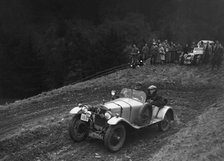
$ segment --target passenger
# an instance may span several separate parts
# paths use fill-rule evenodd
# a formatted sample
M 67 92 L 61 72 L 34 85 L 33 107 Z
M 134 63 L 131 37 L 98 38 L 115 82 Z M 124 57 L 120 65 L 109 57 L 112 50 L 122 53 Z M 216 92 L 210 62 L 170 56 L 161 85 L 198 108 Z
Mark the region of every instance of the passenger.
M 140 82 L 136 82 L 135 86 L 134 87 L 135 90 L 142 90 L 142 84 Z
M 162 98 L 162 97 L 157 94 L 157 87 L 153 85 L 152 85 L 148 87 L 147 92 L 147 96 L 146 101 L 153 110 L 151 111 L 153 111 L 151 120 L 155 119 L 157 116 L 158 112 L 160 109 L 161 108 L 167 103 L 167 100 Z

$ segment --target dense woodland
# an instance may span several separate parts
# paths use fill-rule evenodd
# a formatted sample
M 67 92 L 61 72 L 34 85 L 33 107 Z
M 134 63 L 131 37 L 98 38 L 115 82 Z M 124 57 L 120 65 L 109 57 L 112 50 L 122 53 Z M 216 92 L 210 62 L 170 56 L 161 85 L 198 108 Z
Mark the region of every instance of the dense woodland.
M 38 93 L 44 91 L 60 87 L 101 70 L 127 62 L 127 57 L 124 51 L 125 46 L 131 43 L 136 43 L 140 45 L 154 38 L 163 39 L 183 43 L 205 39 L 224 41 L 224 0 L 31 0 L 1 0 L 0 5 L 0 97 L 27 97 Z

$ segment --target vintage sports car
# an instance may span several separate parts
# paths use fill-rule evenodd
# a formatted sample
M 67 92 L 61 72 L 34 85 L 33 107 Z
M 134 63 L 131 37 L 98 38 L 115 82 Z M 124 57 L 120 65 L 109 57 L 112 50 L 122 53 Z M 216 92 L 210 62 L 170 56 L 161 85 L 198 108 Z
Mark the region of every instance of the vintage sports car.
M 170 128 L 172 119 L 174 121 L 174 113 L 172 107 L 169 106 L 165 106 L 159 110 L 156 118 L 151 120 L 151 115 L 153 111 L 146 106 L 146 93 L 142 91 L 127 88 L 123 88 L 119 94 L 116 94 L 116 90 L 111 92 L 112 96 L 112 100 L 103 104 L 95 106 L 79 104 L 79 105 L 71 110 L 70 114 L 74 115 L 70 122 L 69 127 L 69 133 L 71 138 L 76 142 L 82 141 L 89 136 L 95 138 L 103 140 L 105 145 L 109 150 L 113 152 L 117 151 L 121 149 L 126 139 L 127 129 L 140 129 L 153 124 L 158 124 L 158 126 L 161 131 L 166 131 Z
M 206 46 L 207 43 L 209 43 L 209 45 L 214 44 L 214 42 L 210 40 L 202 40 L 197 43 L 197 47 L 194 48 L 192 52 L 188 53 L 184 58 L 184 64 L 188 65 L 192 64 L 193 65 L 197 65 L 201 63 L 204 55 L 204 50 Z

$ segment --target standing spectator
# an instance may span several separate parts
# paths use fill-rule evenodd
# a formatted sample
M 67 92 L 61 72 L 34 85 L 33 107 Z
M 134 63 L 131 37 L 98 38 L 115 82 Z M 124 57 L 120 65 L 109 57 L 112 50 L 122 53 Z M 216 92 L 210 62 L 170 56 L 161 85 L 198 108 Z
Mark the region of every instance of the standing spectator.
M 214 43 L 211 43 L 209 46 L 209 61 L 210 61 L 212 56 L 214 45 Z
M 212 58 L 211 60 L 212 70 L 214 70 L 215 66 L 218 70 L 219 69 L 222 63 L 223 57 L 223 48 L 221 44 L 217 41 L 216 42 L 216 43 L 214 47 Z
M 190 52 L 193 52 L 194 48 L 197 47 L 196 43 L 193 41 L 190 47 Z
M 165 52 L 164 48 L 162 44 L 159 44 L 159 53 L 160 59 L 160 63 L 163 64 L 165 63 Z
M 200 49 L 201 48 L 204 48 L 204 44 L 202 40 L 199 44 Z
M 183 50 L 181 56 L 180 54 L 179 61 L 182 66 L 183 65 L 186 58 L 190 49 L 189 45 L 187 44 L 185 44 L 182 50 Z
M 149 48 L 147 43 L 143 46 L 142 51 L 142 55 L 143 61 L 144 61 L 149 58 Z
M 184 52 L 182 52 L 179 57 L 179 61 L 180 65 L 183 65 L 184 63 Z
M 134 64 L 138 63 L 140 56 L 139 57 L 140 52 L 137 46 L 135 45 L 137 44 L 133 44 L 132 47 L 130 55 L 131 64 L 133 64 L 134 62 Z
M 130 45 L 132 44 L 128 45 L 124 48 L 123 53 L 124 53 L 128 56 L 130 56 L 130 55 L 132 51 L 132 45 Z
M 187 43 L 183 48 L 183 50 L 184 54 L 188 54 L 189 50 L 189 45 Z
M 206 64 L 209 62 L 209 49 L 210 47 L 209 42 L 207 42 L 204 50 L 204 56 L 203 63 Z
M 170 47 L 171 58 L 170 63 L 174 63 L 176 54 L 176 48 L 174 43 L 172 41 Z
M 140 54 L 139 56 L 140 52 L 140 51 L 136 44 L 133 44 L 132 52 L 134 56 L 135 55 L 139 60 Z
M 157 47 L 157 51 L 155 56 L 155 60 L 156 64 L 160 64 L 161 62 L 161 60 L 159 50 L 161 44 L 159 43 Z
M 158 47 L 156 43 L 157 42 L 153 42 L 153 44 L 150 49 L 151 60 L 151 64 L 155 64 L 156 62 L 156 58 L 158 54 Z
M 166 63 L 170 63 L 171 61 L 171 55 L 170 50 L 170 46 L 167 40 L 165 40 L 165 45 L 164 43 L 165 49 L 165 54 L 166 52 L 165 57 Z
M 178 62 L 180 57 L 182 53 L 182 47 L 180 43 L 178 43 L 176 47 L 176 62 Z
M 137 53 L 139 53 L 139 49 L 136 44 L 133 44 L 133 48 L 132 52 L 135 53 L 139 54 Z

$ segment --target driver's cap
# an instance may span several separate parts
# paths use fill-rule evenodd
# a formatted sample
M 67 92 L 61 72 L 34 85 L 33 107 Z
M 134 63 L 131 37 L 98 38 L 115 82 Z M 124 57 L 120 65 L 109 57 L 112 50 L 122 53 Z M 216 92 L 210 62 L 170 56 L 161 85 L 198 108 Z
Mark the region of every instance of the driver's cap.
M 142 88 L 142 83 L 141 82 L 137 82 L 135 85 L 135 89 L 138 90 Z
M 147 88 L 150 90 L 157 89 L 157 87 L 155 85 L 151 85 Z

